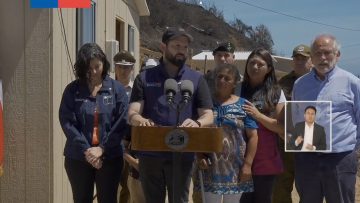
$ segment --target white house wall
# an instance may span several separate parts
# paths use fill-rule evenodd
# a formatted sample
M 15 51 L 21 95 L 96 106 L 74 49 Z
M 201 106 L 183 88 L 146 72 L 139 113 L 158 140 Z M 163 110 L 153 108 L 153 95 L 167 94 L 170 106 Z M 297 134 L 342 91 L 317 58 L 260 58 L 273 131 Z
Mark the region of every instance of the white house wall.
M 3 81 L 4 99 L 5 156 L 4 174 L 0 179 L 0 202 L 8 203 L 35 202 L 51 202 L 52 191 L 51 187 L 52 175 L 52 146 L 51 99 L 51 55 L 49 51 L 51 47 L 51 12 L 47 9 L 30 9 L 28 5 L 29 1 L 17 0 L 10 1 L 0 1 L 0 59 L 1 63 L 0 68 L 1 77 Z
M 61 28 L 59 9 L 30 9 L 29 1 L 17 0 L 6 1 L 0 0 L 0 77 L 3 81 L 4 103 L 5 157 L 4 174 L 0 179 L 0 203 L 20 203 L 57 202 L 62 203 L 73 202 L 71 190 L 64 167 L 63 151 L 65 139 L 58 120 L 58 110 L 63 91 L 66 85 L 74 79 L 72 67 L 76 59 L 76 9 L 61 9 L 71 62 L 68 57 Z M 121 0 L 97 0 L 96 17 L 96 42 L 105 50 L 105 41 L 115 39 L 115 20 L 118 16 L 125 24 L 125 41 L 127 44 L 127 29 L 129 24 L 135 28 L 135 56 L 139 65 L 139 18 L 135 4 L 129 0 L 127 4 Z
M 64 167 L 64 160 L 63 151 L 65 143 L 65 137 L 60 126 L 58 116 L 58 111 L 63 91 L 67 84 L 75 78 L 72 71 L 73 67 L 71 66 L 75 63 L 76 57 L 76 9 L 61 9 L 64 25 L 71 61 L 68 57 L 66 48 L 62 34 L 62 28 L 60 22 L 60 9 L 52 9 L 53 19 L 52 17 L 53 33 L 53 40 L 52 56 L 53 60 L 52 71 L 52 108 L 53 141 L 53 169 L 52 167 L 53 175 L 53 193 L 54 195 L 52 201 L 55 202 L 62 203 L 73 202 L 71 188 Z

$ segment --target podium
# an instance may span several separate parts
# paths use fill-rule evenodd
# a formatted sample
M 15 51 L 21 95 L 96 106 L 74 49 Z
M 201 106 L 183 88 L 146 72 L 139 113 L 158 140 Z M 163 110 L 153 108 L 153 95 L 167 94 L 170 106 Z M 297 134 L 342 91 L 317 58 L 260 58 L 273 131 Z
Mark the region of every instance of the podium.
M 193 127 L 172 127 L 156 126 L 152 127 L 144 126 L 133 126 L 131 133 L 131 149 L 137 151 L 174 152 L 172 156 L 173 164 L 172 170 L 173 176 L 173 180 L 172 184 L 173 190 L 173 195 L 172 202 L 179 203 L 180 198 L 178 197 L 179 193 L 175 191 L 180 191 L 177 183 L 181 181 L 181 160 L 182 152 L 221 152 L 223 145 L 223 129 L 218 127 L 201 127 L 197 128 Z
M 165 151 L 174 152 L 221 152 L 223 145 L 223 129 L 218 127 L 202 127 L 198 128 L 192 127 L 166 127 L 162 126 L 158 127 L 138 126 L 133 126 L 131 134 L 132 150 L 139 151 L 156 151 L 167 152 Z

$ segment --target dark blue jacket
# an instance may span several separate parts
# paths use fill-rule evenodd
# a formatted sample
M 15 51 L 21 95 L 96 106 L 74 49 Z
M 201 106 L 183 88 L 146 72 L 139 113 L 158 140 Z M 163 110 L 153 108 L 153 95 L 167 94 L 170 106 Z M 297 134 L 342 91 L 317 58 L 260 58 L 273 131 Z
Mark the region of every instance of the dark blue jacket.
M 94 122 L 94 110 L 96 105 L 98 105 L 99 113 L 99 122 L 100 142 L 99 146 L 103 147 L 104 151 L 104 158 L 112 158 L 122 156 L 122 149 L 121 140 L 124 134 L 129 133 L 129 127 L 126 121 L 127 117 L 128 99 L 125 90 L 121 84 L 107 76 L 106 76 L 102 83 L 102 87 L 97 93 L 96 98 L 92 97 L 86 83 L 82 83 L 79 79 L 72 82 L 65 88 L 59 110 L 59 118 L 61 126 L 67 138 L 64 151 L 64 156 L 74 159 L 81 160 L 85 160 L 84 152 L 91 146 Z
M 164 84 L 165 80 L 171 78 L 167 73 L 163 63 L 161 64 L 153 68 L 145 70 L 139 74 L 135 80 L 131 96 L 130 102 L 144 101 L 144 105 L 142 115 L 145 118 L 149 118 L 154 121 L 156 125 L 165 126 L 177 126 L 177 115 L 176 110 L 171 107 L 167 104 L 166 97 L 164 93 Z M 195 120 L 199 117 L 197 110 L 199 108 L 205 108 L 212 109 L 212 102 L 208 87 L 205 80 L 201 74 L 189 68 L 187 65 L 183 65 L 174 79 L 180 84 L 182 80 L 191 80 L 194 86 L 194 90 L 191 102 L 180 111 L 179 120 L 180 124 L 188 118 Z M 138 152 L 138 156 L 148 156 L 172 158 L 171 153 L 165 152 Z M 175 96 L 175 103 L 179 103 L 181 100 L 181 93 L 177 92 Z M 184 156 L 189 159 L 193 159 L 194 155 L 193 153 L 184 153 Z

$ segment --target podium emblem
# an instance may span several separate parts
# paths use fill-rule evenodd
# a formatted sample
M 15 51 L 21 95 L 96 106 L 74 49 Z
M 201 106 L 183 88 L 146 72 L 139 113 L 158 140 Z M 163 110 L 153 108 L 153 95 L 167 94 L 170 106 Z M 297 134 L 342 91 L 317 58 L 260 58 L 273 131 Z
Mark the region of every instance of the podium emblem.
M 168 147 L 174 150 L 181 150 L 185 148 L 188 144 L 189 138 L 189 136 L 184 130 L 180 129 L 175 129 L 166 134 L 165 138 L 165 142 Z

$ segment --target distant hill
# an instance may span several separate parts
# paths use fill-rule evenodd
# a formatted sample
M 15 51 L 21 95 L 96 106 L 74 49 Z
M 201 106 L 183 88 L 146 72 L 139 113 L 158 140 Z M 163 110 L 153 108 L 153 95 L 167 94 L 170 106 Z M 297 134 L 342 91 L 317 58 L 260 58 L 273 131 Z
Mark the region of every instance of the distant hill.
M 146 0 L 150 10 L 150 16 L 140 18 L 140 38 L 142 48 L 154 51 L 159 51 L 159 46 L 163 32 L 165 31 L 166 27 L 182 27 L 188 31 L 194 38 L 194 42 L 190 46 L 193 55 L 199 53 L 203 50 L 213 50 L 219 42 L 230 41 L 236 45 L 237 51 L 248 50 L 252 50 L 254 47 L 261 46 L 261 42 L 257 39 L 261 39 L 264 37 L 258 37 L 258 33 L 264 33 L 262 31 L 257 32 L 258 27 L 256 27 L 254 31 L 251 26 L 248 26 L 237 19 L 237 24 L 231 25 L 226 22 L 221 18 L 216 16 L 216 12 L 212 12 L 200 6 L 193 4 L 179 2 L 175 0 Z M 267 38 L 272 42 L 270 33 L 265 33 Z M 267 29 L 263 24 L 259 29 Z

